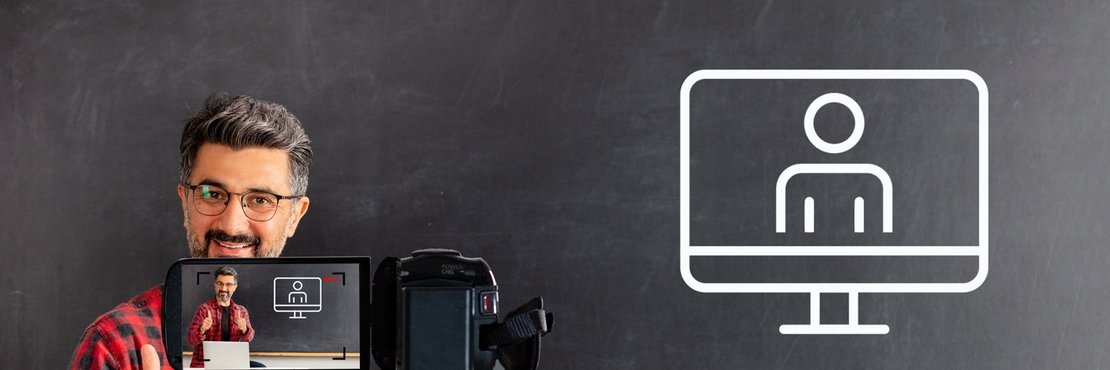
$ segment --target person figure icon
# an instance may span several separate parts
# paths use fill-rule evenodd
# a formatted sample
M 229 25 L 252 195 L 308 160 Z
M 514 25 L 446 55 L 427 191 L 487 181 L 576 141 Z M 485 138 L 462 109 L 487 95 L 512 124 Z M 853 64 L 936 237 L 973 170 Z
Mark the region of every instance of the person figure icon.
M 293 283 L 293 287 L 294 291 L 289 293 L 287 298 L 287 302 L 291 304 L 302 303 L 307 303 L 307 292 L 302 291 L 303 287 L 303 283 L 296 279 Z
M 848 151 L 857 144 L 862 136 L 865 124 L 863 112 L 857 102 L 849 96 L 839 93 L 826 93 L 809 104 L 804 119 L 804 128 L 807 138 L 817 149 L 830 154 L 838 154 Z M 880 181 L 882 188 L 882 233 L 892 233 L 892 182 L 887 172 L 877 165 L 865 163 L 801 163 L 788 166 L 777 179 L 775 204 L 776 220 L 776 233 L 786 233 L 786 188 L 792 177 L 801 174 L 864 174 L 873 176 Z M 840 104 L 849 109 L 854 119 L 853 130 L 849 137 L 842 142 L 834 144 L 823 140 L 817 133 L 814 127 L 814 119 L 817 113 L 823 107 L 832 103 Z M 854 199 L 854 232 L 864 233 L 864 209 L 865 201 L 861 196 Z M 804 201 L 804 233 L 814 233 L 814 198 L 806 197 Z
M 323 305 L 322 279 L 318 277 L 296 277 L 280 276 L 273 279 L 273 308 L 275 312 L 284 312 L 293 313 L 288 319 L 306 319 L 305 312 L 321 312 Z

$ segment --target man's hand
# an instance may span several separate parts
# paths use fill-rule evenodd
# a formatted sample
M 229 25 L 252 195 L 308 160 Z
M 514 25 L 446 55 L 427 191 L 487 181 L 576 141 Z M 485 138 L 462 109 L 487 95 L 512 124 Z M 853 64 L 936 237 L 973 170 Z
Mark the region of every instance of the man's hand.
M 242 333 L 247 333 L 248 329 L 246 321 L 242 316 L 242 314 L 238 311 L 236 311 L 235 318 L 236 323 L 238 327 Z
M 146 344 L 141 347 L 141 362 L 142 370 L 159 370 L 161 367 L 161 361 L 154 346 L 150 344 Z
M 212 317 L 211 316 L 211 312 L 209 311 L 201 326 L 200 332 L 203 333 L 207 332 L 211 327 L 213 323 Z

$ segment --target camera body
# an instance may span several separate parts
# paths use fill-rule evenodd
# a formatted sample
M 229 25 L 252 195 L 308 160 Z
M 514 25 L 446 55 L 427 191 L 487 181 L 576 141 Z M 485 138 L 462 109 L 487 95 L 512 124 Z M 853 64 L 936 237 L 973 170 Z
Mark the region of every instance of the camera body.
M 414 251 L 409 258 L 388 257 L 380 264 L 373 277 L 372 330 L 372 352 L 375 362 L 383 369 L 413 370 L 442 369 L 488 370 L 493 368 L 498 356 L 497 348 L 482 342 L 480 334 L 484 327 L 496 326 L 498 317 L 498 288 L 491 270 L 483 259 L 463 257 L 460 252 L 447 249 L 426 249 Z

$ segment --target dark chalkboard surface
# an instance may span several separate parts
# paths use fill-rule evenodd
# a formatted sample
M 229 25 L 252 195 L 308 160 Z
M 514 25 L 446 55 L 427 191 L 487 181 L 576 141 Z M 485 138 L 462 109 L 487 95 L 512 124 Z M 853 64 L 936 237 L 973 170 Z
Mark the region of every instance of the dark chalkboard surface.
M 544 341 L 542 369 L 1014 368 L 1099 368 L 1110 344 L 1109 167 L 1110 143 L 1110 7 L 1099 1 L 790 1 L 522 1 L 71 1 L 9 0 L 0 5 L 0 214 L 1 368 L 63 369 L 87 325 L 103 312 L 161 281 L 167 266 L 187 254 L 176 184 L 182 122 L 215 90 L 249 95 L 283 104 L 302 121 L 316 152 L 308 193 L 312 205 L 284 252 L 291 256 L 350 255 L 403 256 L 418 248 L 451 248 L 486 259 L 498 280 L 503 310 L 541 294 L 558 320 Z M 679 267 L 679 97 L 683 79 L 698 69 L 967 69 L 979 73 L 990 88 L 990 276 L 978 290 L 965 294 L 861 294 L 860 322 L 890 324 L 891 333 L 883 336 L 789 336 L 778 333 L 778 324 L 809 322 L 807 294 L 703 294 L 685 285 Z M 757 98 L 733 104 L 787 110 L 787 101 Z M 828 317 L 843 317 L 844 297 L 830 296 L 823 305 Z M 917 118 L 938 113 L 925 109 L 895 112 Z M 938 171 L 938 182 L 961 173 Z M 965 228 L 943 237 L 961 238 Z

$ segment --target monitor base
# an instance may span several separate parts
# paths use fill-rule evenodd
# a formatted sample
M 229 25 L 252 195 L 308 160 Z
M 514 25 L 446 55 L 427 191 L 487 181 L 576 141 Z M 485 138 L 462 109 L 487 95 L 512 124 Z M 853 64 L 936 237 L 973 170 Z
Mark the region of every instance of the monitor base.
M 889 333 L 889 326 L 881 324 L 871 325 L 826 324 L 808 325 L 810 324 L 800 324 L 798 325 L 781 325 L 779 329 L 780 333 L 786 335 L 884 335 Z
M 811 292 L 810 317 L 810 324 L 789 324 L 781 325 L 779 330 L 781 334 L 788 335 L 884 335 L 889 333 L 889 326 L 881 324 L 873 324 L 863 325 L 859 324 L 859 318 L 858 302 L 859 292 L 848 292 L 848 324 L 820 324 L 820 292 Z

